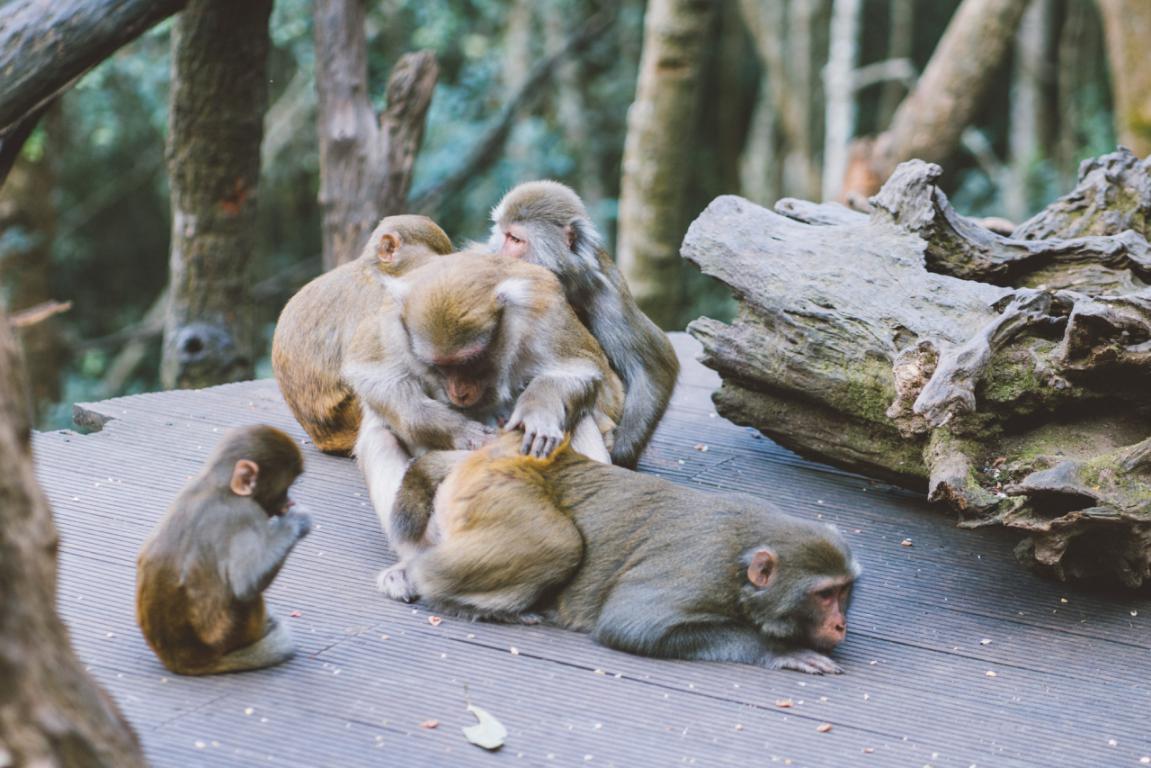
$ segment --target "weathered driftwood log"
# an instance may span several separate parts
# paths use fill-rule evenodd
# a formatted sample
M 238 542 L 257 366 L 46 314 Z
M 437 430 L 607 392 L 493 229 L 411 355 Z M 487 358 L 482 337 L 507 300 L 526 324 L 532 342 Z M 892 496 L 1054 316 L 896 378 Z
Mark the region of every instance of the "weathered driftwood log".
M 683 244 L 683 256 L 731 287 L 740 305 L 731 325 L 702 317 L 688 328 L 704 344 L 704 362 L 724 377 L 714 399 L 721 415 L 751 426 L 803 454 L 927 491 L 930 499 L 948 503 L 968 526 L 999 524 L 1029 534 L 1016 551 L 1022 560 L 1061 579 L 1094 579 L 1134 587 L 1151 584 L 1151 247 L 1145 238 L 1151 203 L 1149 165 L 1122 151 L 1083 164 L 1078 188 L 1005 238 L 956 213 L 936 185 L 940 167 L 914 160 L 901 166 L 872 202 L 870 217 L 836 206 L 785 200 L 772 212 L 735 196 L 718 197 L 693 224 Z

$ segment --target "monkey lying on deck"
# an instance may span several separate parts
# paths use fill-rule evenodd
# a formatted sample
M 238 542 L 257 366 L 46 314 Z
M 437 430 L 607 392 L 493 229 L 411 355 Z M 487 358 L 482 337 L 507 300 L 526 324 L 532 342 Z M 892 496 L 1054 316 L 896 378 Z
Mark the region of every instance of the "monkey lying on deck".
M 137 575 L 137 619 L 146 641 L 167 668 L 179 674 L 202 675 L 267 667 L 290 659 L 296 649 L 287 629 L 266 613 L 262 592 L 270 585 L 294 545 L 311 530 L 310 516 L 293 510 L 288 488 L 304 469 L 300 450 L 286 434 L 267 426 L 251 426 L 229 432 L 201 472 L 181 492 L 139 552 Z
M 533 623 L 542 617 L 561 626 L 590 633 L 597 642 L 622 651 L 659 657 L 748 663 L 818 674 L 843 671 L 827 654 L 844 639 L 852 586 L 861 571 L 843 538 L 831 526 L 791 517 L 750 496 L 705 493 L 590 460 L 564 446 L 547 460 L 520 455 L 518 437 L 506 436 L 478 452 L 433 452 L 414 462 L 403 481 L 394 511 L 394 530 L 408 548 L 407 573 L 412 588 L 436 608 L 474 617 Z

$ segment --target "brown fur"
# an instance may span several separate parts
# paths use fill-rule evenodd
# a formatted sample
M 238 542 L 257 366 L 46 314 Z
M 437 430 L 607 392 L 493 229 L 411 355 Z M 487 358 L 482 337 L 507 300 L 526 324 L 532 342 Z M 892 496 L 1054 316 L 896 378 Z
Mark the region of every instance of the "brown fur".
M 380 307 L 391 300 L 379 276 L 399 276 L 453 249 L 447 235 L 429 218 L 417 215 L 389 216 L 380 222 L 360 257 L 319 276 L 298 291 L 281 313 L 273 340 L 272 359 L 274 374 L 292 413 L 320 450 L 337 454 L 349 454 L 354 446 L 361 416 L 356 396 L 341 375 L 345 351 L 359 325 L 374 318 Z M 393 252 L 385 235 L 396 236 L 400 248 Z

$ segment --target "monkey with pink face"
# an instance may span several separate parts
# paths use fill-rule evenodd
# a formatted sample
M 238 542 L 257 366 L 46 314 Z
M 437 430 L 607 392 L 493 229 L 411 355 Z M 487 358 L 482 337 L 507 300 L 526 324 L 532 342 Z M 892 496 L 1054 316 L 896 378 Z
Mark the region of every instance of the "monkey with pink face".
M 605 248 L 604 242 L 577 193 L 559 182 L 545 180 L 522 183 L 508 192 L 492 211 L 492 233 L 489 247 L 501 254 L 543 266 L 558 277 L 571 308 L 601 346 L 612 367 L 623 383 L 625 394 L 622 417 L 616 429 L 611 454 L 613 464 L 634 468 L 666 409 L 678 377 L 679 363 L 669 338 L 639 309 L 624 279 Z

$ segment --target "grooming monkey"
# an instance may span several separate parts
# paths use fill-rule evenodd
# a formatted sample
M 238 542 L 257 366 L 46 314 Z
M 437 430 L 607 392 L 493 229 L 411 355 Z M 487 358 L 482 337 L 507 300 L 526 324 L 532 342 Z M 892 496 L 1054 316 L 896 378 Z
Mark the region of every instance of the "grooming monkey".
M 517 454 L 515 439 L 505 438 L 473 454 L 431 453 L 412 464 L 396 502 L 394 529 L 411 550 L 406 568 L 411 590 L 441 609 L 481 618 L 534 621 L 539 610 L 553 624 L 590 633 L 597 642 L 619 650 L 657 657 L 746 663 L 818 674 L 843 671 L 827 654 L 844 639 L 851 591 L 860 570 L 843 538 L 832 527 L 792 517 L 751 496 L 697 492 L 666 481 L 590 461 L 565 447 L 544 460 Z
M 199 474 L 185 486 L 143 546 L 137 562 L 137 621 L 148 644 L 167 668 L 179 674 L 203 675 L 260 668 L 278 664 L 292 657 L 296 648 L 287 629 L 266 612 L 262 592 L 271 584 L 294 545 L 311 530 L 309 515 L 293 509 L 288 489 L 304 468 L 300 449 L 286 434 L 268 426 L 253 426 L 230 431 Z
M 412 214 L 386 217 L 377 226 L 360 256 L 312 280 L 295 294 L 282 311 L 276 326 L 272 349 L 273 370 L 282 393 L 296 419 L 321 451 L 347 455 L 355 444 L 361 413 L 354 394 L 340 374 L 346 350 L 358 326 L 391 300 L 381 282 L 381 276 L 399 276 L 453 249 L 447 234 L 429 218 Z
M 396 300 L 374 325 L 362 327 L 350 347 L 343 373 L 363 405 L 363 419 L 355 451 L 367 480 L 370 498 L 402 563 L 381 578 L 403 577 L 404 539 L 391 529 L 391 506 L 408 462 L 430 449 L 476 449 L 494 438 L 498 424 L 515 433 L 519 452 L 536 457 L 549 456 L 568 434 L 575 450 L 599 461 L 609 462 L 610 433 L 622 411 L 622 386 L 598 344 L 572 311 L 555 276 L 545 269 L 520 260 L 465 252 L 437 259 L 388 285 Z M 389 587 L 380 583 L 391 594 L 403 594 L 404 586 Z
M 597 231 L 577 193 L 554 180 L 522 183 L 506 194 L 492 212 L 491 247 L 506 255 L 544 266 L 559 277 L 570 305 L 604 350 L 613 368 L 622 380 L 626 394 L 622 417 L 615 431 L 612 462 L 634 468 L 667 407 L 678 376 L 679 363 L 668 337 L 638 308 L 623 277 L 607 253 L 602 236 Z

